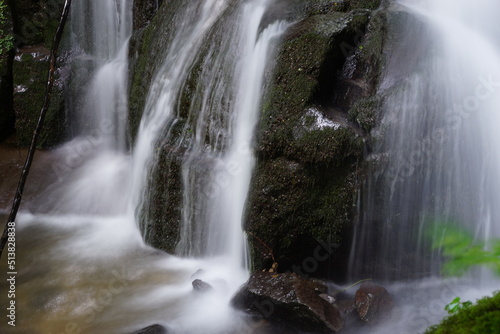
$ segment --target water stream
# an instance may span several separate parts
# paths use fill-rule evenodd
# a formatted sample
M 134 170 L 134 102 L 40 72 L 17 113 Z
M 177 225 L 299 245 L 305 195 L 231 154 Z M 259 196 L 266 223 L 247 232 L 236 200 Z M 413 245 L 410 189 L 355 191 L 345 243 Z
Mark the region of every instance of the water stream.
M 18 219 L 17 328 L 11 328 L 1 321 L 0 331 L 17 334 L 82 333 L 126 334 L 153 324 L 162 324 L 172 333 L 192 334 L 255 333 L 255 323 L 229 306 L 230 298 L 248 276 L 246 242 L 241 226 L 254 160 L 252 148 L 268 61 L 279 38 L 289 24 L 282 22 L 261 23 L 271 0 L 224 0 L 176 1 L 180 4 L 156 73 L 149 90 L 136 141 L 127 143 L 128 42 L 132 31 L 132 0 L 74 0 L 71 21 L 75 68 L 71 78 L 70 112 L 74 119 L 72 140 L 52 152 L 46 178 L 53 183 L 24 207 Z M 500 192 L 498 130 L 500 126 L 500 27 L 495 28 L 500 6 L 496 0 L 419 0 L 394 0 L 390 9 L 407 14 L 390 29 L 399 29 L 397 43 L 387 52 L 388 62 L 379 92 L 385 95 L 383 123 L 374 135 L 380 138 L 370 158 L 386 166 L 385 171 L 368 180 L 360 201 L 361 221 L 355 237 L 351 262 L 351 278 L 374 278 L 385 281 L 399 308 L 376 327 L 351 329 L 345 333 L 418 333 L 445 316 L 443 307 L 456 296 L 471 300 L 490 293 L 499 282 L 486 271 L 475 271 L 462 279 L 441 279 L 438 274 L 442 259 L 428 248 L 432 241 L 426 237 L 426 227 L 436 220 L 467 228 L 478 242 L 500 237 L 498 196 Z M 154 172 L 162 155 L 178 163 L 182 197 L 180 209 L 180 235 L 174 254 L 168 254 L 147 245 L 152 223 L 146 209 Z M 193 290 L 192 280 L 200 278 L 214 288 L 204 294 Z M 6 295 L 3 284 L 0 293 Z
M 393 11 L 390 36 L 396 37 L 387 49 L 387 66 L 380 88 L 380 93 L 385 96 L 381 126 L 373 133 L 377 143 L 369 159 L 375 166 L 375 171 L 364 187 L 360 202 L 360 225 L 356 229 L 350 265 L 353 280 L 368 277 L 387 282 L 401 281 L 387 284 L 399 303 L 398 311 L 388 322 L 369 333 L 419 333 L 445 315 L 443 307 L 455 297 L 473 301 L 497 289 L 499 281 L 488 270 L 473 268 L 463 279 L 452 282 L 440 277 L 443 259 L 430 245 L 440 243 L 445 234 L 434 232 L 436 222 L 450 230 L 456 227 L 469 232 L 475 242 L 484 242 L 487 250 L 490 241 L 500 238 L 498 195 L 500 191 L 500 152 L 499 143 L 500 113 L 500 30 L 495 20 L 500 10 L 499 1 L 399 0 L 391 2 L 389 10 Z
M 76 72 L 72 73 L 71 87 L 75 88 L 71 100 L 74 138 L 53 152 L 54 159 L 46 176 L 54 181 L 40 196 L 25 205 L 18 222 L 17 328 L 5 328 L 5 321 L 0 324 L 0 332 L 19 333 L 129 333 L 153 324 L 162 324 L 172 333 L 250 333 L 253 329 L 250 322 L 228 305 L 230 298 L 248 277 L 245 238 L 240 227 L 253 166 L 253 131 L 258 119 L 266 64 L 279 37 L 288 25 L 282 21 L 260 26 L 269 0 L 243 1 L 224 0 L 182 1 L 172 28 L 172 35 L 150 89 L 136 141 L 129 151 L 126 139 L 128 46 L 131 30 L 131 0 L 76 0 L 73 5 L 71 24 Z M 152 248 L 144 242 L 146 227 L 140 225 L 143 200 L 148 194 L 149 174 L 155 167 L 159 146 L 175 138 L 175 145 L 185 149 L 181 159 L 183 192 L 181 236 L 176 254 L 171 255 Z M 203 65 L 188 108 L 180 109 L 183 91 L 199 64 Z M 199 278 L 214 288 L 204 293 L 193 291 L 192 280 Z M 172 139 L 172 126 L 182 122 L 181 135 Z

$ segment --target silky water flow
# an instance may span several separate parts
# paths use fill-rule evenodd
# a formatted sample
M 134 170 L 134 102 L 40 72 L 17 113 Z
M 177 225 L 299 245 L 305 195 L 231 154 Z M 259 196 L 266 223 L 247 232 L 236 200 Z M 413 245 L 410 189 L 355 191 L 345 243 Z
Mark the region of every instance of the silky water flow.
M 420 333 L 446 315 L 444 307 L 456 297 L 473 302 L 499 288 L 499 280 L 491 271 L 483 268 L 473 268 L 461 278 L 447 278 L 440 272 L 445 260 L 440 254 L 443 239 L 455 228 L 466 231 L 476 243 L 484 243 L 486 251 L 500 236 L 498 194 L 500 194 L 499 133 L 500 121 L 500 29 L 496 22 L 500 7 L 498 1 L 398 0 L 388 3 L 390 39 L 386 49 L 387 62 L 379 89 L 383 102 L 381 125 L 372 133 L 376 143 L 369 159 L 374 168 L 359 198 L 360 220 L 355 231 L 350 262 L 350 275 L 353 280 L 371 278 L 384 283 L 395 298 L 398 306 L 390 317 L 376 328 L 355 332 L 378 333 Z
M 127 145 L 128 45 L 132 30 L 132 0 L 74 0 L 70 20 L 73 65 L 69 84 L 73 93 L 70 97 L 73 139 L 53 152 L 54 160 L 46 175 L 54 180 L 43 193 L 24 206 L 18 218 L 17 328 L 0 326 L 0 331 L 12 333 L 129 333 L 153 324 L 162 324 L 171 333 L 249 333 L 254 329 L 251 321 L 230 307 L 229 300 L 248 276 L 245 238 L 241 226 L 254 160 L 252 152 L 253 132 L 258 120 L 266 67 L 275 45 L 288 24 L 280 21 L 262 24 L 269 0 L 240 1 L 224 0 L 172 1 L 177 10 L 168 42 L 165 46 L 148 94 L 135 144 Z M 184 149 L 181 163 L 182 189 L 180 240 L 175 255 L 161 252 L 147 245 L 149 226 L 146 204 L 150 186 L 149 175 L 155 170 L 159 153 L 166 141 Z M 204 65 L 187 109 L 180 109 L 183 91 L 200 61 Z M 193 291 L 192 282 L 196 277 L 212 285 L 212 290 L 202 294 Z

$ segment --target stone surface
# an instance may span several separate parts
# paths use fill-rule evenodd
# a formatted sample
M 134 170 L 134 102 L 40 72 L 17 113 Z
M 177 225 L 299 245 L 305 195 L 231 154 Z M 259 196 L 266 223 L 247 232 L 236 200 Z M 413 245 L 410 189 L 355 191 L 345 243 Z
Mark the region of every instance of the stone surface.
M 199 279 L 195 279 L 192 283 L 194 291 L 203 292 L 207 292 L 213 290 L 213 287 L 209 284 Z
M 16 119 L 15 124 L 18 145 L 25 147 L 30 145 L 32 137 L 38 121 L 39 115 L 44 103 L 49 65 L 49 49 L 42 45 L 24 47 L 19 49 L 14 60 L 13 68 L 14 98 L 14 107 Z M 39 142 L 39 147 L 44 148 L 50 148 L 60 143 L 65 139 L 66 129 L 65 109 L 64 105 L 63 82 L 58 72 L 56 74 L 52 94 L 51 102 L 45 118 L 44 127 L 41 132 Z
M 385 288 L 371 283 L 363 283 L 357 291 L 355 295 L 355 306 L 360 319 L 367 324 L 374 324 L 378 321 L 392 309 L 393 305 L 393 299 Z
M 319 333 L 327 333 L 338 332 L 343 326 L 343 321 L 338 309 L 319 295 L 324 289 L 320 283 L 303 279 L 293 273 L 276 274 L 261 272 L 257 272 L 252 275 L 248 281 L 233 298 L 231 302 L 234 307 L 252 313 L 260 314 L 266 319 L 287 323 L 303 331 Z
M 167 334 L 168 332 L 166 328 L 160 325 L 156 324 L 155 325 L 149 326 L 138 331 L 131 333 L 134 334 Z
M 274 71 L 268 73 L 268 83 L 256 136 L 257 162 L 249 196 L 244 227 L 250 235 L 250 250 L 253 264 L 256 269 L 269 269 L 272 264 L 270 248 L 279 266 L 278 271 L 293 271 L 297 267 L 308 276 L 312 276 L 343 280 L 349 252 L 354 215 L 354 201 L 359 184 L 364 152 L 368 145 L 368 132 L 376 123 L 378 102 L 373 96 L 382 64 L 379 53 L 384 40 L 384 19 L 374 9 L 378 7 L 380 1 L 280 0 L 275 2 L 263 20 L 268 23 L 282 17 L 297 21 L 286 33 L 277 52 Z M 174 251 L 179 238 L 182 196 L 181 165 L 185 149 L 165 140 L 157 147 L 158 163 L 152 170 L 148 188 L 149 195 L 144 205 L 140 220 L 145 224 L 146 240 L 154 246 L 170 252 Z M 173 15 L 182 4 L 180 0 L 173 0 L 162 4 L 146 28 L 136 32 L 131 42 L 130 114 L 129 121 L 131 139 L 135 138 L 150 85 L 160 63 L 164 48 L 172 39 L 171 32 Z M 188 79 L 179 106 L 189 105 L 190 94 L 196 87 L 200 70 L 193 70 Z M 180 132 L 189 120 L 181 106 L 175 132 Z M 318 257 L 317 247 L 326 243 L 330 244 L 326 256 L 324 250 Z
M 133 16 L 134 20 L 133 25 L 134 31 L 136 31 L 145 28 L 149 24 L 162 2 L 162 0 L 134 0 L 133 3 Z
M 368 9 L 378 6 L 378 1 L 363 5 L 361 1 L 353 2 L 312 1 L 307 3 L 305 17 L 289 29 L 283 39 L 267 95 L 264 100 L 260 123 L 257 132 L 257 151 L 258 161 L 250 191 L 245 229 L 256 238 L 250 238 L 251 255 L 256 269 L 267 269 L 271 261 L 268 248 L 272 250 L 280 271 L 296 271 L 292 268 L 304 267 L 304 259 L 313 258 L 317 262 L 309 268 L 307 275 L 343 280 L 348 258 L 354 215 L 354 198 L 360 179 L 363 153 L 367 146 L 367 134 L 376 122 L 377 103 L 372 101 L 382 64 L 380 53 L 384 38 L 384 20 Z M 318 261 L 314 254 L 316 247 L 325 242 L 337 245 L 328 258 Z

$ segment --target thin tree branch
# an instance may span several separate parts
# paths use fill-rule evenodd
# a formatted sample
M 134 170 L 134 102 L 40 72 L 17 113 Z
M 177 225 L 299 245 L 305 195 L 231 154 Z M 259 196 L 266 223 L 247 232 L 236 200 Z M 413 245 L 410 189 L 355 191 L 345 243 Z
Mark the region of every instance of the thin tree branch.
M 57 53 L 69 12 L 71 0 L 66 0 L 64 6 L 56 33 L 53 40 L 53 43 L 50 54 L 50 66 L 49 70 L 44 103 L 40 113 L 37 125 L 34 132 L 29 150 L 21 175 L 15 195 L 11 211 L 0 242 L 0 258 L 8 239 L 8 222 L 15 222 L 15 221 L 22 197 L 26 181 L 32 164 L 38 141 L 43 125 L 45 117 L 49 107 L 52 94 L 52 90 L 54 83 L 54 77 L 57 57 Z

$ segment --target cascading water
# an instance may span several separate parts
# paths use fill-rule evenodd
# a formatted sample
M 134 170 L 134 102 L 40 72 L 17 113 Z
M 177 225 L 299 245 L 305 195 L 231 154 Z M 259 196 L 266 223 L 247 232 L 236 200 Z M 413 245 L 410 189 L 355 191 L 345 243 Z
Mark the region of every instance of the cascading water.
M 459 224 L 470 229 L 477 239 L 500 236 L 499 229 L 494 223 L 500 217 L 496 197 L 500 192 L 499 176 L 500 170 L 497 140 L 500 117 L 497 112 L 500 107 L 500 44 L 495 39 L 500 33 L 495 27 L 493 13 L 499 13 L 500 5 L 494 1 L 484 0 L 480 4 L 463 1 L 400 1 L 410 16 L 405 32 L 422 31 L 418 40 L 411 34 L 405 36 L 389 55 L 388 72 L 382 85 L 386 95 L 384 106 L 384 119 L 377 135 L 381 137 L 375 150 L 379 159 L 386 159 L 387 171 L 371 180 L 366 193 L 366 206 L 363 211 L 363 227 L 357 231 L 358 235 L 354 258 L 371 257 L 373 268 L 367 268 L 367 273 L 385 278 L 395 278 L 428 275 L 439 269 L 439 258 L 428 262 L 430 245 L 425 238 L 426 225 L 434 220 Z M 414 49 L 415 42 L 421 51 L 409 57 L 408 49 Z M 382 266 L 375 259 L 387 262 Z M 377 274 L 374 267 L 379 267 Z
M 18 264 L 21 274 L 17 277 L 18 329 L 32 333 L 128 333 L 155 323 L 164 325 L 171 333 L 250 333 L 253 329 L 229 304 L 229 299 L 246 278 L 244 236 L 240 228 L 253 165 L 252 152 L 253 130 L 257 122 L 266 64 L 274 44 L 287 25 L 279 22 L 262 25 L 262 19 L 268 5 L 267 0 L 237 2 L 232 0 L 178 1 L 179 10 L 172 22 L 172 36 L 165 48 L 163 61 L 150 88 L 136 143 L 130 155 L 125 139 L 128 41 L 131 31 L 131 0 L 75 0 L 71 18 L 74 61 L 71 77 L 71 112 L 75 114 L 74 139 L 54 152 L 55 161 L 50 165 L 58 174 L 53 184 L 29 206 L 31 213 L 20 214 L 18 225 Z M 148 173 L 154 170 L 159 147 L 174 142 L 174 149 L 182 149 L 182 232 L 177 251 L 184 259 L 157 251 L 145 244 L 136 223 L 136 213 L 140 213 L 149 186 Z M 193 292 L 192 280 L 200 277 L 214 288 L 201 294 Z M 193 77 L 197 77 L 186 107 L 183 103 L 186 88 Z
M 81 93 L 76 93 L 76 103 L 81 104 L 78 109 L 77 122 L 77 134 L 86 136 L 93 132 L 98 131 L 104 145 L 108 148 L 124 150 L 126 142 L 127 97 L 128 63 L 128 40 L 132 33 L 132 0 L 120 0 L 118 1 L 77 1 L 72 5 L 71 22 L 73 45 L 74 49 L 79 53 L 76 66 L 83 67 L 77 70 L 88 72 L 91 75 L 74 75 L 72 82 L 76 89 L 81 88 Z
M 356 229 L 350 265 L 352 279 L 369 277 L 384 280 L 430 277 L 420 281 L 392 286 L 393 293 L 398 294 L 402 306 L 387 323 L 371 333 L 419 333 L 444 315 L 443 307 L 455 297 L 472 300 L 490 293 L 498 282 L 482 272 L 471 273 L 466 279 L 460 281 L 431 278 L 438 276 L 443 260 L 430 247 L 444 237 L 441 233 L 432 234 L 434 222 L 438 222 L 450 228 L 458 226 L 469 231 L 477 242 L 500 237 L 498 196 L 500 192 L 500 157 L 498 131 L 500 127 L 500 30 L 496 22 L 500 7 L 499 1 L 401 0 L 392 2 L 392 33 L 398 40 L 387 49 L 386 71 L 380 90 L 384 98 L 382 123 L 374 134 L 377 142 L 371 157 L 377 171 L 366 185 L 361 200 L 360 226 Z
M 230 255 L 229 261 L 235 270 L 242 269 L 245 248 L 241 225 L 253 164 L 251 149 L 254 128 L 258 119 L 258 112 L 265 68 L 271 41 L 285 30 L 285 23 L 276 23 L 259 32 L 260 25 L 268 1 L 257 1 L 246 3 L 240 11 L 234 13 L 230 1 L 206 2 L 202 4 L 193 3 L 183 12 L 177 34 L 166 54 L 164 64 L 154 82 L 146 104 L 145 116 L 141 123 L 134 158 L 134 171 L 151 170 L 160 133 L 168 133 L 161 141 L 171 143 L 167 160 L 175 160 L 176 155 L 182 156 L 181 171 L 183 190 L 181 217 L 181 233 L 176 253 L 186 256 L 205 256 Z M 178 99 L 189 84 L 193 72 L 199 71 L 198 80 L 187 107 L 179 103 Z M 146 175 L 140 174 L 134 176 L 136 189 L 145 189 Z M 224 14 L 230 25 L 229 34 L 227 21 L 222 25 L 217 20 Z M 196 25 L 189 25 L 193 17 L 199 17 Z M 139 193 L 142 201 L 148 194 Z M 144 228 L 146 236 L 148 229 L 147 219 Z M 207 39 L 214 43 L 205 43 Z

